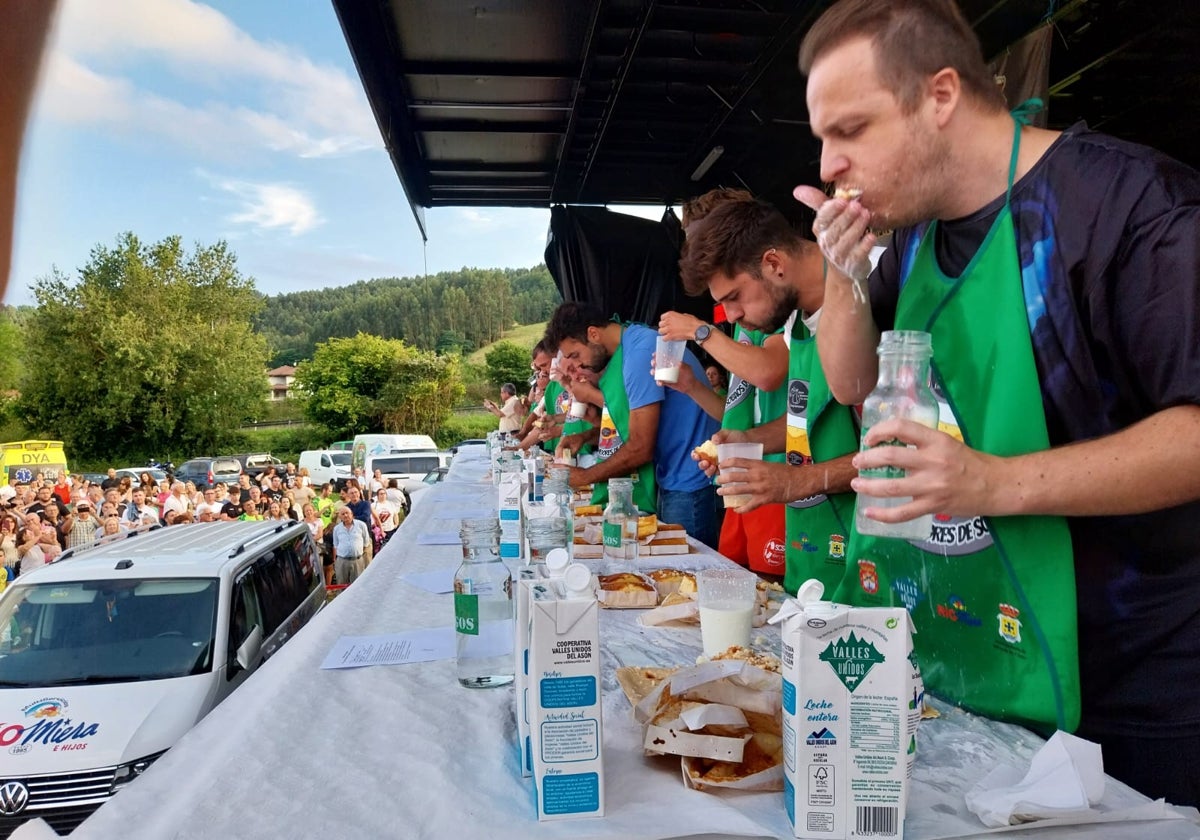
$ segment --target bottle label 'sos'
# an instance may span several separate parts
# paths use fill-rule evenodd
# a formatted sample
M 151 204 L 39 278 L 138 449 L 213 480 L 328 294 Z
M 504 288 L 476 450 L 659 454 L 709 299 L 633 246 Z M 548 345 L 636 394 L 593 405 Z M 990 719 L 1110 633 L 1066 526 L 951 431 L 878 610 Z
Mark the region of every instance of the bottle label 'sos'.
M 622 544 L 622 527 L 621 523 L 609 523 L 605 522 L 602 530 L 603 544 L 608 547 L 620 547 Z
M 479 616 L 478 595 L 470 594 L 454 593 L 454 600 L 456 623 L 456 631 L 461 634 L 479 636 Z

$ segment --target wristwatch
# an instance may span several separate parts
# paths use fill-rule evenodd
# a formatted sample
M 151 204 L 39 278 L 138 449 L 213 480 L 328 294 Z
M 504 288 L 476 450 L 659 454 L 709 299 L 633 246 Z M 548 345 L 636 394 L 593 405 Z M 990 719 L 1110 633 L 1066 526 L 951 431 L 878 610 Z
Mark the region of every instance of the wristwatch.
M 701 345 L 710 335 L 712 331 L 711 325 L 704 323 L 697 327 L 694 333 L 693 339 L 697 345 Z

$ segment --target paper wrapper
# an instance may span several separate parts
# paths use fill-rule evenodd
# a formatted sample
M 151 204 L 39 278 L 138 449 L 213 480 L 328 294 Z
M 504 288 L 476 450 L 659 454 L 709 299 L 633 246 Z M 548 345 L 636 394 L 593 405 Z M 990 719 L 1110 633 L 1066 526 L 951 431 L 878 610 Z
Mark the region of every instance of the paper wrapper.
M 783 790 L 781 719 L 782 683 L 781 674 L 756 667 L 741 659 L 723 659 L 676 670 L 619 668 L 617 676 L 634 707 L 634 718 L 644 725 L 643 749 L 652 754 L 680 755 L 683 780 L 688 787 L 699 789 L 727 787 L 744 790 Z
M 699 625 L 698 602 L 690 600 L 681 603 L 660 606 L 647 612 L 639 618 L 639 623 L 645 626 L 659 626 L 669 624 L 678 624 Z

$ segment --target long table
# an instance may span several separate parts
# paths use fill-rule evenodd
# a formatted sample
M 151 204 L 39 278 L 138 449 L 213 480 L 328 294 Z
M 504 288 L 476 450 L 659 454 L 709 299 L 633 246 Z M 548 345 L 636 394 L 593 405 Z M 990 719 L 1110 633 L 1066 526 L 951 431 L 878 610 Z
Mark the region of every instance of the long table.
M 452 661 L 322 671 L 319 666 L 337 639 L 453 624 L 452 597 L 415 588 L 403 575 L 458 565 L 462 555 L 456 545 L 421 545 L 421 535 L 457 529 L 457 519 L 495 505 L 483 448 L 464 448 L 443 483 L 417 495 L 412 513 L 364 575 L 140 778 L 79 827 L 72 836 L 84 838 L 299 837 L 364 838 L 558 838 L 787 837 L 792 835 L 780 793 L 707 793 L 684 788 L 678 758 L 643 756 L 640 732 L 613 674 L 620 665 L 676 665 L 692 663 L 701 650 L 698 628 L 645 628 L 636 622 L 638 611 L 602 611 L 606 818 L 537 823 L 531 780 L 519 774 L 512 687 L 477 691 L 458 686 Z M 1025 765 L 1043 741 L 1025 729 L 981 718 L 935 701 L 943 717 L 923 723 L 904 835 L 912 840 L 979 835 L 984 828 L 964 806 L 963 792 L 1000 762 Z M 1019 830 L 1019 838 L 1200 838 L 1200 827 L 1192 821 L 1165 821 Z M 688 556 L 657 558 L 647 567 L 669 565 L 693 569 L 730 562 L 697 545 Z M 1111 779 L 1101 808 L 1113 810 L 1148 802 L 1145 797 Z M 756 645 L 779 648 L 777 629 L 757 630 Z

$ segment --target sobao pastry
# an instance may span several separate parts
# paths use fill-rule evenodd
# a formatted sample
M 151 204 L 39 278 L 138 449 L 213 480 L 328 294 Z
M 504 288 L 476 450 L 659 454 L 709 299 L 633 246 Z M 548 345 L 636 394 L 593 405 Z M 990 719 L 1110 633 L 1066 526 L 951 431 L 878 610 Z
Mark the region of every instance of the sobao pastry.
M 856 200 L 862 196 L 864 190 L 857 188 L 838 188 L 834 194 L 834 198 L 850 201 Z
M 658 532 L 658 521 L 656 515 L 650 514 L 638 517 L 637 538 L 641 539 L 652 536 Z
M 602 590 L 614 592 L 656 591 L 654 585 L 642 575 L 632 572 L 620 572 L 612 574 L 600 575 L 598 580 Z
M 599 516 L 603 515 L 603 507 L 598 504 L 589 504 L 585 505 L 580 505 L 575 507 L 574 514 L 576 517 L 595 516 Z
M 718 460 L 718 453 L 716 445 L 711 439 L 704 442 L 701 446 L 697 447 L 693 450 L 693 454 L 700 458 L 715 464 Z

